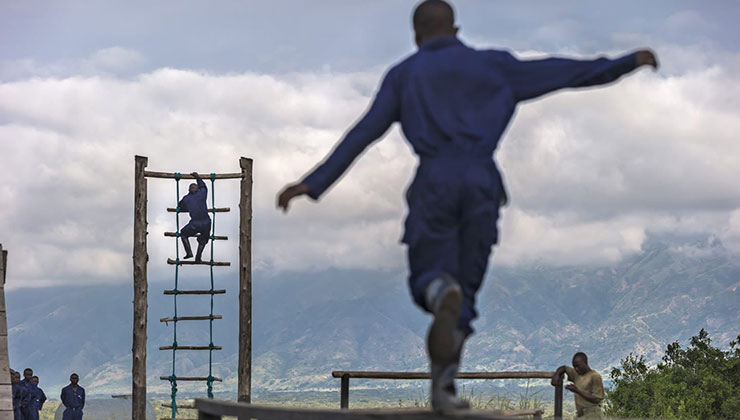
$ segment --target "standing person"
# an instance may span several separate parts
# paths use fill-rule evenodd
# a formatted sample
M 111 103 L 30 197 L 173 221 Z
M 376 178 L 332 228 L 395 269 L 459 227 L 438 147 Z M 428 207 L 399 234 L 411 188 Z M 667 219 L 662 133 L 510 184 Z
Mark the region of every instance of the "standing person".
M 32 420 L 39 420 L 39 412 L 43 409 L 43 405 L 47 399 L 43 390 L 39 386 L 39 376 L 33 376 L 32 381 L 36 384 L 35 393 L 32 399 L 31 408 Z
M 62 403 L 65 407 L 63 414 L 63 420 L 81 420 L 83 417 L 83 411 L 85 403 L 85 392 L 84 388 L 78 385 L 79 377 L 76 373 L 72 373 L 70 377 L 70 384 L 62 389 L 61 394 L 61 399 Z
M 277 205 L 286 212 L 291 200 L 302 195 L 317 200 L 370 144 L 383 135 L 394 122 L 400 122 L 405 136 L 420 159 L 415 177 L 406 195 L 409 210 L 402 241 L 408 246 L 409 286 L 415 303 L 435 316 L 427 333 L 427 349 L 431 364 L 431 402 L 435 410 L 468 407 L 469 403 L 457 397 L 454 382 L 458 370 L 464 341 L 473 332 L 471 321 L 477 317 L 475 299 L 485 274 L 492 246 L 497 243 L 499 207 L 507 201 L 500 173 L 493 159 L 493 153 L 519 102 L 529 100 L 563 88 L 585 87 L 609 83 L 643 65 L 658 66 L 652 51 L 642 50 L 614 59 L 577 60 L 558 58 L 522 61 L 503 50 L 474 50 L 458 40 L 452 7 L 444 0 L 425 0 L 417 6 L 412 17 L 418 51 L 390 69 L 385 76 L 374 100 L 364 117 L 349 131 L 324 162 L 300 181 L 285 188 L 278 196 Z
M 601 375 L 589 367 L 587 355 L 581 352 L 577 352 L 573 357 L 573 367 L 567 366 L 560 366 L 553 375 L 551 382 L 552 386 L 560 386 L 564 372 L 568 376 L 568 380 L 574 383 L 566 385 L 565 389 L 572 392 L 573 391 L 578 418 L 602 418 L 600 403 L 604 398 L 604 390 Z
M 21 397 L 20 406 L 23 420 L 30 420 L 34 419 L 33 410 L 33 401 L 36 394 L 36 385 L 33 381 L 33 371 L 30 367 L 23 370 L 23 379 L 19 385 L 23 391 Z
M 190 173 L 195 177 L 197 183 L 191 183 L 189 187 L 189 193 L 182 198 L 178 205 L 180 211 L 188 212 L 190 217 L 189 223 L 181 229 L 181 240 L 186 253 L 183 259 L 188 259 L 193 257 L 189 238 L 198 234 L 197 238 L 198 246 L 195 258 L 195 262 L 201 262 L 203 249 L 210 239 L 211 224 L 211 220 L 208 214 L 207 199 L 207 187 L 197 172 Z
M 21 401 L 23 397 L 24 391 L 20 384 L 21 381 L 19 372 L 11 370 L 11 380 L 12 396 L 14 415 L 14 420 L 23 420 L 23 417 L 21 409 Z

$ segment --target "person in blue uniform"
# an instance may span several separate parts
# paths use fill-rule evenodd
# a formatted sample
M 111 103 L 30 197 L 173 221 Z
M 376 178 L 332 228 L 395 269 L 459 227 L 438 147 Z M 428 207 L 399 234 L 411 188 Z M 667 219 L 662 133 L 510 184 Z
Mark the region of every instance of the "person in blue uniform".
M 83 411 L 85 403 L 85 391 L 83 387 L 79 386 L 79 377 L 76 373 L 72 373 L 70 377 L 70 384 L 64 387 L 61 392 L 61 401 L 65 408 L 63 415 L 63 420 L 81 420 L 83 417 Z
M 34 395 L 33 395 L 31 403 L 31 420 L 39 420 L 39 413 L 43 408 L 43 406 L 46 400 L 47 399 L 43 390 L 39 386 L 39 376 L 33 376 L 32 379 L 36 386 Z
M 189 189 L 189 193 L 182 198 L 178 205 L 181 211 L 189 213 L 190 217 L 189 223 L 181 229 L 181 235 L 182 243 L 186 253 L 183 259 L 188 259 L 193 257 L 189 238 L 197 235 L 198 246 L 195 258 L 196 262 L 202 262 L 202 253 L 210 238 L 211 224 L 211 220 L 208 214 L 207 201 L 208 188 L 196 171 L 191 174 L 195 177 L 197 183 L 190 184 Z
M 14 420 L 23 420 L 23 415 L 21 409 L 21 401 L 23 398 L 25 390 L 21 387 L 20 383 L 21 381 L 19 372 L 11 370 L 11 380 L 12 398 L 13 404 Z
M 347 133 L 325 160 L 301 180 L 284 188 L 278 196 L 276 204 L 286 212 L 292 199 L 305 195 L 316 201 L 337 180 L 369 145 L 384 134 L 394 122 L 400 122 L 405 137 L 420 158 L 415 176 L 406 194 L 408 209 L 402 241 L 407 245 L 409 266 L 409 287 L 415 302 L 434 317 L 427 335 L 427 350 L 430 358 L 432 379 L 431 402 L 436 411 L 467 407 L 468 403 L 455 395 L 454 379 L 458 370 L 464 341 L 473 332 L 471 321 L 477 317 L 475 298 L 484 277 L 492 247 L 498 240 L 497 222 L 500 208 L 506 201 L 506 193 L 493 154 L 518 104 L 560 89 L 586 87 L 609 83 L 643 65 L 658 66 L 655 56 L 650 50 L 641 50 L 613 59 L 603 57 L 591 60 L 556 58 L 521 60 L 504 50 L 476 50 L 458 40 L 452 7 L 443 0 L 427 0 L 419 4 L 413 13 L 413 23 L 418 50 L 387 72 L 373 101 L 366 113 Z
M 19 385 L 23 391 L 21 396 L 20 405 L 21 412 L 23 420 L 33 420 L 34 418 L 33 401 L 36 394 L 36 384 L 32 381 L 33 371 L 31 368 L 25 368 L 23 374 L 23 379 Z

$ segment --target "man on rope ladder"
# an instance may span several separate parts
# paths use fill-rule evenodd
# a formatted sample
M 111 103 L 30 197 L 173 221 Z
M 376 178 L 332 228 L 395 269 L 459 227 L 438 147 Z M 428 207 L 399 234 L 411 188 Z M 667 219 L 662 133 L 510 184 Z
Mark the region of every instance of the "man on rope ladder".
M 498 240 L 497 222 L 500 206 L 506 203 L 504 185 L 492 155 L 518 103 L 564 88 L 585 87 L 609 83 L 643 65 L 658 66 L 652 51 L 642 50 L 614 59 L 579 60 L 556 58 L 522 61 L 503 50 L 474 50 L 458 40 L 452 7 L 444 0 L 426 0 L 419 4 L 412 15 L 418 51 L 390 69 L 385 76 L 374 100 L 364 117 L 349 131 L 324 162 L 301 181 L 285 188 L 278 196 L 278 205 L 286 212 L 292 198 L 304 195 L 316 200 L 343 174 L 360 153 L 386 132 L 393 122 L 400 121 L 405 136 L 421 159 L 415 177 L 406 194 L 409 209 L 402 241 L 408 246 L 409 284 L 414 301 L 434 317 L 427 336 L 427 348 L 431 364 L 431 404 L 436 411 L 470 407 L 468 402 L 456 396 L 454 380 L 458 371 L 464 341 L 473 332 L 471 321 L 477 317 L 475 298 L 484 277 L 492 247 Z
M 198 247 L 195 257 L 196 262 L 202 262 L 202 253 L 206 244 L 209 242 L 211 233 L 211 219 L 208 213 L 207 200 L 208 190 L 206 185 L 197 172 L 190 173 L 195 177 L 197 183 L 191 183 L 189 187 L 189 193 L 182 198 L 178 205 L 180 212 L 188 212 L 190 217 L 189 223 L 182 228 L 180 234 L 185 253 L 184 259 L 188 259 L 193 257 L 192 251 L 189 238 L 197 235 L 196 239 L 198 243 Z

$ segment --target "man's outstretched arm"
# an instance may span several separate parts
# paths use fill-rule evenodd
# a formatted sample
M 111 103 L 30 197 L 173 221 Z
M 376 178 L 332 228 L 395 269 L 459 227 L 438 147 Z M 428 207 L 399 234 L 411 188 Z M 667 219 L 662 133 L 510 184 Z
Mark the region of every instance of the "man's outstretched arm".
M 516 100 L 521 101 L 534 98 L 564 88 L 572 88 L 593 86 L 610 83 L 639 67 L 647 65 L 657 69 L 658 63 L 655 54 L 649 50 L 641 50 L 615 59 L 601 58 L 593 60 L 579 60 L 560 58 L 549 58 L 537 60 L 519 60 L 507 53 L 503 54 L 497 64 L 512 89 Z
M 347 133 L 343 139 L 322 163 L 301 181 L 285 187 L 277 197 L 277 206 L 287 212 L 290 201 L 294 198 L 303 195 L 316 199 L 343 174 L 356 158 L 374 141 L 379 138 L 385 133 L 392 123 L 398 120 L 400 116 L 400 109 L 399 98 L 391 72 L 385 78 L 377 95 L 370 108 L 361 120 Z

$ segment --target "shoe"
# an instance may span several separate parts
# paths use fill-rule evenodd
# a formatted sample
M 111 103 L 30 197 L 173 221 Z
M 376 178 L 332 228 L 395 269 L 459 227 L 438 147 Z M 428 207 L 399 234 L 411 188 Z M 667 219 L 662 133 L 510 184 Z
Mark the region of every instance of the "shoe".
M 188 259 L 193 257 L 191 246 L 188 238 L 182 237 L 181 236 L 182 243 L 185 251 L 185 255 L 182 259 Z
M 456 396 L 455 379 L 459 370 L 462 350 L 466 335 L 456 328 L 453 334 L 453 346 L 454 350 L 453 360 L 446 364 L 431 363 L 431 402 L 433 410 L 437 412 L 442 412 L 452 410 L 469 409 L 470 405 L 468 401 Z
M 195 262 L 202 262 L 202 255 L 205 245 L 204 243 L 198 243 L 198 246 L 195 259 Z
M 455 353 L 454 339 L 453 335 L 457 328 L 460 309 L 462 302 L 462 291 L 458 283 L 450 275 L 442 275 L 431 282 L 427 288 L 426 295 L 427 308 L 434 314 L 434 319 L 429 329 L 427 337 L 427 348 L 431 362 L 444 366 L 451 362 Z

